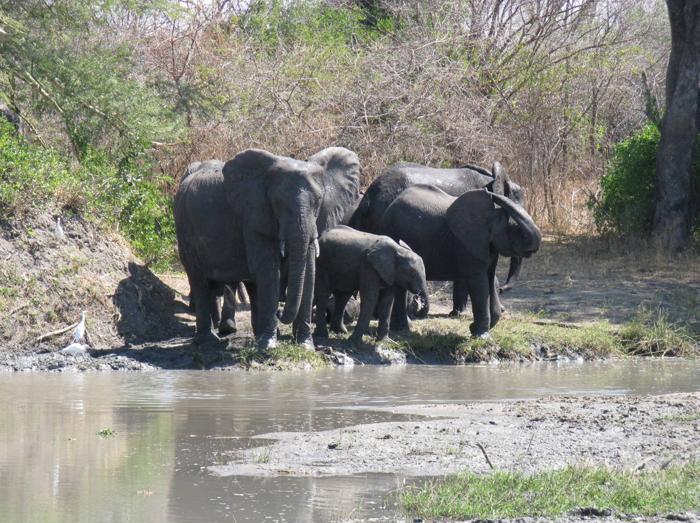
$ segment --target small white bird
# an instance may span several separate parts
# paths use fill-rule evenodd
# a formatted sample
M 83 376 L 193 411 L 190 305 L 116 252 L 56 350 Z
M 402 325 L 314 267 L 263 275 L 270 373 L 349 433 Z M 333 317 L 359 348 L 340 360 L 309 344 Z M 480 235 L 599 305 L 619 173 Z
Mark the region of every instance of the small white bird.
M 86 329 L 85 323 L 86 311 L 81 311 L 81 319 L 74 331 L 73 336 L 73 340 L 74 344 L 81 344 L 85 335 Z
M 90 345 L 78 343 L 72 343 L 59 351 L 61 354 L 70 355 L 74 355 L 72 356 L 78 355 L 85 354 Z
M 58 217 L 56 222 L 55 231 L 54 229 L 55 236 L 59 239 L 63 239 L 65 236 L 61 223 L 61 219 L 62 218 Z

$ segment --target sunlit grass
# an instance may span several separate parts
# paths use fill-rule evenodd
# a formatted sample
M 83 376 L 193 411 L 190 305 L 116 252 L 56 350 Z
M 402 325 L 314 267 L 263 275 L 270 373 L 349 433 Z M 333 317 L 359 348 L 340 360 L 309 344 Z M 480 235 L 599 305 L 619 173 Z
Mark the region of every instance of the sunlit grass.
M 401 494 L 402 506 L 407 513 L 421 517 L 465 519 L 493 519 L 532 516 L 557 516 L 577 508 L 594 508 L 629 514 L 650 515 L 672 511 L 700 509 L 700 463 L 692 464 L 656 471 L 647 471 L 642 473 L 620 472 L 604 468 L 572 467 L 530 475 L 497 471 L 489 475 L 480 476 L 472 473 L 465 473 L 440 481 L 429 482 L 417 488 L 409 488 Z
M 688 334 L 683 327 L 672 324 L 662 314 L 639 316 L 631 322 L 618 327 L 606 321 L 576 324 L 544 320 L 535 315 L 519 314 L 502 319 L 490 332 L 490 338 L 484 339 L 471 337 L 468 320 L 461 318 L 432 318 L 413 322 L 411 334 L 393 336 L 399 347 L 416 354 L 436 353 L 463 362 L 478 362 L 494 360 L 529 360 L 553 358 L 563 356 L 590 359 L 626 356 L 697 356 L 700 352 L 700 342 Z

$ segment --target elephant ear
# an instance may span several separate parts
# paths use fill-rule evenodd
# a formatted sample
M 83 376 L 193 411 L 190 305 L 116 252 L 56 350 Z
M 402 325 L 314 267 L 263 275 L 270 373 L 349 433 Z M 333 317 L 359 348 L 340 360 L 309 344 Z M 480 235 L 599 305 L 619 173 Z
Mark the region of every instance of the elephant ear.
M 485 190 L 473 190 L 465 193 L 454 201 L 447 210 L 446 217 L 450 229 L 468 255 L 486 263 L 490 262 L 491 223 L 494 217 L 494 206 L 491 194 Z
M 223 172 L 227 201 L 246 228 L 267 236 L 276 236 L 276 225 L 273 212 L 267 194 L 266 179 L 278 158 L 274 155 L 266 151 L 255 149 L 248 149 L 238 154 L 224 165 Z
M 380 237 L 367 252 L 367 259 L 370 264 L 376 271 L 384 282 L 388 285 L 393 285 L 395 280 L 395 266 L 396 262 L 395 255 L 395 244 L 389 237 Z
M 317 221 L 317 227 L 319 234 L 342 223 L 343 220 L 355 206 L 359 198 L 360 178 L 361 170 L 359 158 L 354 152 L 342 147 L 330 147 L 322 150 L 309 158 L 308 162 L 317 164 L 323 169 L 322 182 L 324 194 Z

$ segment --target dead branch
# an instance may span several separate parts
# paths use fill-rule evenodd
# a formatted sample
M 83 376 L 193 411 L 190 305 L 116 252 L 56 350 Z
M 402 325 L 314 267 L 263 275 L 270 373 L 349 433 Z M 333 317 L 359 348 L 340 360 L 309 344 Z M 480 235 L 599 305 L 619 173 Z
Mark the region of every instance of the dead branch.
M 35 339 L 35 343 L 38 343 L 52 337 L 60 335 L 65 333 L 71 330 L 76 328 L 78 326 L 78 322 L 70 325 L 64 328 L 44 334 L 40 336 Z
M 484 456 L 487 463 L 493 471 L 494 467 L 485 449 L 482 444 L 477 442 L 476 445 L 481 451 Z

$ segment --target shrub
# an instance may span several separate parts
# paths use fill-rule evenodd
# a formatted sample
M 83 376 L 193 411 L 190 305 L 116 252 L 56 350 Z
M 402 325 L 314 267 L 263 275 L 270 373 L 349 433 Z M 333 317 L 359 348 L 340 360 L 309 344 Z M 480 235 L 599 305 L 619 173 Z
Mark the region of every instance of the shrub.
M 161 180 L 153 177 L 149 163 L 141 160 L 142 154 L 134 153 L 118 162 L 103 152 L 88 149 L 80 164 L 75 163 L 68 157 L 51 148 L 45 148 L 28 142 L 16 134 L 11 126 L 0 122 L 0 220 L 56 206 L 64 212 L 73 213 L 118 228 L 130 242 L 136 253 L 149 263 L 159 267 L 168 266 L 174 259 L 175 233 L 171 199 L 159 188 Z
M 595 222 L 599 231 L 612 233 L 618 236 L 643 235 L 650 232 L 653 216 L 654 181 L 656 156 L 660 138 L 660 130 L 651 122 L 632 135 L 615 146 L 612 161 L 606 173 L 601 179 L 602 197 L 592 204 Z M 693 183 L 696 188 L 700 188 L 700 137 L 696 147 L 695 173 Z

